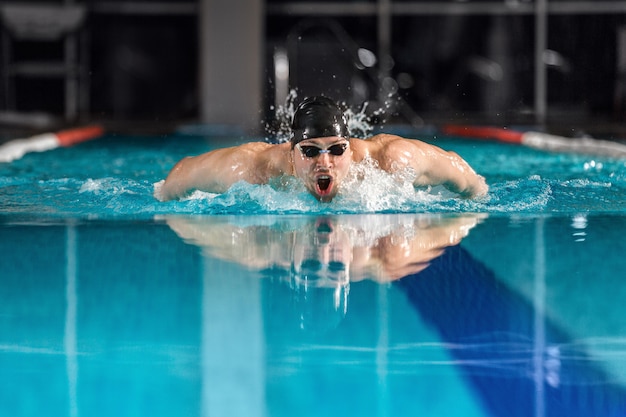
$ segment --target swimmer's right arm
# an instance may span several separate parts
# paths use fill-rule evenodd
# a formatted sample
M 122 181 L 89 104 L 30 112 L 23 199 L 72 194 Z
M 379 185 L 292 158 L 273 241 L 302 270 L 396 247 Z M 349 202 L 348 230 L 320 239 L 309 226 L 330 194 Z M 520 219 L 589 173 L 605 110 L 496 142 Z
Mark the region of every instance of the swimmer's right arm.
M 187 157 L 178 162 L 172 169 L 159 190 L 155 192 L 155 197 L 161 201 L 166 201 L 183 197 L 195 190 L 216 193 L 226 192 L 232 185 L 239 181 L 244 181 L 257 184 L 266 182 L 269 177 L 276 174 L 274 165 L 263 163 L 268 157 L 268 152 L 272 158 L 272 152 L 280 152 L 281 145 L 272 145 L 262 142 L 253 142 L 234 147 L 218 149 L 195 157 Z
M 178 162 L 172 169 L 159 189 L 155 189 L 155 197 L 161 201 L 167 201 L 179 198 L 185 196 L 193 187 L 191 186 L 192 180 L 192 172 L 197 171 L 194 167 L 196 164 L 193 157 L 186 157 Z
M 228 162 L 231 161 L 236 154 L 233 150 L 235 148 L 226 148 L 213 151 L 197 156 L 184 158 L 177 163 L 169 173 L 161 187 L 159 195 L 154 194 L 160 201 L 167 201 L 184 197 L 194 190 L 219 193 L 226 191 L 237 179 L 241 175 L 241 170 L 231 164 L 230 169 L 227 169 Z

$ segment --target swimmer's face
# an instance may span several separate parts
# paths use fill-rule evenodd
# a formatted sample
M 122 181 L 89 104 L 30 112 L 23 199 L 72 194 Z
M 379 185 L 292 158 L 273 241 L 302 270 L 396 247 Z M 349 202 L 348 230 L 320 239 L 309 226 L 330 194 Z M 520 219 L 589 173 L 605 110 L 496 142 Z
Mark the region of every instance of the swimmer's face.
M 349 274 L 352 255 L 352 243 L 348 233 L 333 223 L 333 219 L 321 218 L 316 220 L 314 227 L 305 227 L 302 233 L 297 234 L 293 250 L 292 277 L 295 285 L 307 285 L 313 287 L 340 288 L 349 284 Z
M 298 143 L 292 150 L 295 175 L 302 180 L 307 189 L 322 202 L 330 202 L 337 194 L 339 186 L 348 173 L 352 159 L 352 151 L 348 140 L 341 137 L 325 137 L 304 140 Z

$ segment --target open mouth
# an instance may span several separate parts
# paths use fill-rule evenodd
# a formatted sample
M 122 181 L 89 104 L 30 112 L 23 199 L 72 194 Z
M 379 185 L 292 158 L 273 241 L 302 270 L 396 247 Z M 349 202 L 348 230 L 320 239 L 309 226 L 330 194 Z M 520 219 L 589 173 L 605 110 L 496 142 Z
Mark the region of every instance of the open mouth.
M 316 193 L 323 199 L 331 194 L 333 186 L 333 180 L 331 176 L 326 175 L 322 175 L 316 178 Z
M 322 176 L 317 179 L 318 188 L 322 191 L 326 191 L 329 189 L 331 182 L 331 178 L 326 176 Z

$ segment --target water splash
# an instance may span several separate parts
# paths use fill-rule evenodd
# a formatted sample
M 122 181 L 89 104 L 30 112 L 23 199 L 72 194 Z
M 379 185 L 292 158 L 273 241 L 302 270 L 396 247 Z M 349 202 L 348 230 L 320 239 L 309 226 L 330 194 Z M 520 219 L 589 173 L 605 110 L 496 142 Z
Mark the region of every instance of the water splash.
M 341 103 L 345 108 L 344 114 L 346 118 L 349 132 L 351 137 L 364 139 L 370 136 L 373 130 L 373 118 L 385 113 L 383 109 L 378 109 L 373 112 L 372 115 L 368 115 L 366 111 L 369 103 L 365 101 L 360 110 L 356 111 L 350 108 L 349 109 L 345 103 Z
M 266 124 L 265 128 L 268 138 L 274 138 L 275 143 L 284 143 L 289 141 L 291 136 L 291 123 L 296 106 L 295 102 L 297 98 L 297 93 L 295 89 L 289 91 L 284 104 L 280 105 L 276 108 L 272 108 L 275 112 L 274 119 L 267 123 Z
M 390 97 L 388 101 L 383 104 L 383 107 L 376 109 L 368 113 L 369 102 L 365 102 L 360 108 L 356 109 L 352 108 L 345 102 L 338 102 L 339 107 L 342 108 L 347 124 L 349 133 L 351 137 L 364 139 L 372 134 L 374 127 L 374 119 L 384 119 L 384 114 L 392 107 L 392 98 Z M 284 143 L 289 141 L 291 136 L 291 123 L 296 107 L 296 100 L 298 100 L 298 94 L 296 90 L 292 89 L 287 96 L 284 104 L 280 105 L 274 109 L 275 114 L 274 119 L 266 123 L 265 128 L 267 136 L 275 143 Z
M 160 202 L 153 197 L 154 188 L 160 184 L 144 180 L 111 177 L 80 179 L 69 178 L 42 180 L 34 184 L 18 181 L 4 188 L 4 199 L 0 207 L 6 213 L 39 215 L 57 217 L 119 218 L 149 218 L 165 214 L 249 214 L 253 215 L 272 214 L 330 214 L 421 213 L 553 213 L 564 212 L 597 211 L 619 210 L 621 200 L 611 199 L 605 195 L 607 187 L 601 186 L 586 197 L 563 181 L 533 177 L 492 183 L 489 196 L 476 200 L 463 200 L 442 187 L 414 188 L 406 178 L 411 172 L 390 174 L 377 168 L 374 161 L 365 161 L 354 166 L 336 198 L 331 203 L 322 203 L 315 199 L 296 178 L 290 178 L 278 184 L 257 185 L 241 182 L 234 184 L 227 192 L 220 194 L 197 191 L 181 201 Z
M 441 187 L 417 189 L 409 185 L 411 171 L 391 174 L 376 168 L 374 160 L 354 165 L 347 182 L 343 184 L 340 194 L 330 203 L 321 203 L 308 193 L 297 178 L 266 185 L 238 184 L 222 195 L 198 192 L 181 201 L 159 202 L 153 195 L 155 184 L 166 176 L 174 163 L 185 156 L 209 151 L 206 141 L 188 140 L 172 137 L 143 139 L 124 137 L 111 137 L 106 140 L 39 154 L 33 154 L 11 164 L 0 164 L 0 211 L 6 215 L 47 217 L 114 218 L 150 218 L 165 214 L 248 214 L 252 215 L 292 213 L 298 214 L 369 213 L 491 213 L 495 214 L 520 213 L 623 213 L 626 190 L 626 162 L 598 158 L 593 165 L 585 156 L 551 154 L 498 144 L 482 144 L 478 147 L 465 141 L 439 139 L 438 146 L 458 152 L 487 177 L 491 192 L 486 197 L 476 200 L 463 200 Z M 367 114 L 362 107 L 357 113 Z

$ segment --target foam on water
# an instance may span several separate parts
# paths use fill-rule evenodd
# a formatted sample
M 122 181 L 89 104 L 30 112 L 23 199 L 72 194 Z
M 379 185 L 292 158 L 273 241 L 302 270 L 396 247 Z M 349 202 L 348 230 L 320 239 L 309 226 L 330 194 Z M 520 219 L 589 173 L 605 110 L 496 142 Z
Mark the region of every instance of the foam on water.
M 256 214 L 396 213 L 432 212 L 530 213 L 624 212 L 626 190 L 624 161 L 603 161 L 601 169 L 588 169 L 589 161 L 579 156 L 541 155 L 538 162 L 534 153 L 527 159 L 512 152 L 510 147 L 499 145 L 497 152 L 511 155 L 508 166 L 496 164 L 482 152 L 483 148 L 468 149 L 453 141 L 441 145 L 461 152 L 478 171 L 486 175 L 491 190 L 485 198 L 465 201 L 441 187 L 416 189 L 407 180 L 410 172 L 391 174 L 378 170 L 372 160 L 356 165 L 335 199 L 330 203 L 321 203 L 308 193 L 300 182 L 294 178 L 266 185 L 254 185 L 243 182 L 236 184 L 224 194 L 197 192 L 180 201 L 160 202 L 153 197 L 154 190 L 175 161 L 186 154 L 177 155 L 168 145 L 158 152 L 153 148 L 121 147 L 101 164 L 93 163 L 100 160 L 101 151 L 95 144 L 71 150 L 71 155 L 54 152 L 26 156 L 23 160 L 0 166 L 0 206 L 3 213 L 59 217 L 118 218 L 149 218 L 164 214 Z M 57 166 L 59 158 L 73 162 Z M 164 140 L 176 142 L 176 137 Z M 515 150 L 524 154 L 526 150 Z
M 280 180 L 266 185 L 236 184 L 223 194 L 196 192 L 181 201 L 160 202 L 152 195 L 174 164 L 185 156 L 196 155 L 231 144 L 235 141 L 185 135 L 173 135 L 166 137 L 107 137 L 74 147 L 27 155 L 22 160 L 0 164 L 0 212 L 11 215 L 95 218 L 148 218 L 169 214 L 277 214 L 286 213 L 309 214 L 346 213 L 453 213 L 458 212 L 497 213 L 567 213 L 606 212 L 623 213 L 626 209 L 626 161 L 569 154 L 548 153 L 513 145 L 429 136 L 418 138 L 458 153 L 487 179 L 491 191 L 486 197 L 475 200 L 462 199 L 441 187 L 414 188 L 411 184 L 411 171 L 390 174 L 378 169 L 372 160 L 354 165 L 338 196 L 330 203 L 321 203 L 308 193 L 300 181 L 294 178 Z M 366 135 L 372 130 L 365 106 L 356 111 L 347 110 L 351 132 L 356 135 L 357 130 Z M 282 137 L 275 131 L 277 140 L 288 140 L 288 119 L 293 115 L 295 93 L 278 113 L 282 120 Z

